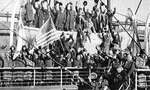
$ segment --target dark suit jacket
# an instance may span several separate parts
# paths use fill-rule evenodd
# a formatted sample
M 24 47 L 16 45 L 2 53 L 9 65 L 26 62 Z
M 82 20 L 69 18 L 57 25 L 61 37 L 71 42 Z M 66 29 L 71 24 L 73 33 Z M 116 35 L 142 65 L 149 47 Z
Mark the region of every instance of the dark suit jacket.
M 64 27 L 66 31 L 74 30 L 75 28 L 75 15 L 76 17 L 75 11 L 72 10 L 70 11 L 65 10 L 65 22 Z

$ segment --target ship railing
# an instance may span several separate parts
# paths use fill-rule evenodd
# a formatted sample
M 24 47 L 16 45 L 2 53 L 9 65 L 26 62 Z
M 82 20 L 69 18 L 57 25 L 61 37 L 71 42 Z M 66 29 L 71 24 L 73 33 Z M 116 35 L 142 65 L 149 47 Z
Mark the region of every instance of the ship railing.
M 89 69 L 85 68 L 69 67 L 64 68 L 58 67 L 43 67 L 45 68 L 37 67 L 13 67 L 15 68 L 9 67 L 3 67 L 5 68 L 0 68 L 0 88 L 11 87 L 30 87 L 47 86 L 60 86 L 60 87 L 72 85 L 70 86 L 77 86 L 81 83 L 78 82 L 82 81 L 80 79 L 84 80 L 85 82 L 88 81 L 88 78 L 87 78 L 91 72 L 96 72 L 98 75 L 99 76 L 103 74 L 106 68 Z
M 150 69 L 136 69 L 135 74 L 135 90 L 142 90 L 140 89 L 145 90 L 150 90 Z
M 56 86 L 60 85 L 62 87 L 64 85 L 76 85 L 78 80 L 78 76 L 79 74 L 77 71 L 77 73 L 73 71 L 73 73 L 66 70 L 67 69 L 69 69 L 67 68 L 53 67 L 37 68 L 39 67 L 35 68 L 21 67 L 12 68 L 6 67 L 4 68 L 0 68 L 0 87 L 16 87 L 33 86 L 33 87 L 40 86 Z M 72 69 L 72 68 L 68 68 L 70 69 Z

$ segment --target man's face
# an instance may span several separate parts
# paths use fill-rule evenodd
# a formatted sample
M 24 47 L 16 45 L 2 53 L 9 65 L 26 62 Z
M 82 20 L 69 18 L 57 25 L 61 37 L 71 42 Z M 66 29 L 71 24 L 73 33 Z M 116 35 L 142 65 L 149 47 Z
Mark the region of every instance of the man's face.
M 83 12 L 82 9 L 79 9 L 79 15 L 82 15 Z
M 71 5 L 73 4 L 70 4 L 70 8 L 71 10 L 73 6 Z
M 44 49 L 42 49 L 42 53 L 45 54 L 46 54 L 46 50 Z
M 59 5 L 60 10 L 62 10 L 63 12 L 64 8 L 63 5 Z
M 31 1 L 33 0 L 23 0 L 27 3 L 28 2 L 29 3 L 33 2 Z
M 32 0 L 28 0 L 31 2 L 32 2 Z
M 100 14 L 100 10 L 98 9 L 96 9 L 96 14 L 99 15 Z
M 23 50 L 26 50 L 26 47 L 24 45 Z
M 56 10 L 59 10 L 59 4 L 57 2 L 56 6 Z
M 117 54 L 117 49 L 113 49 L 113 53 L 116 54 Z
M 105 7 L 106 6 L 102 6 L 101 8 L 102 12 L 106 12 L 107 11 Z
M 99 82 L 102 82 L 103 78 L 102 75 L 99 79 Z
M 35 2 L 35 7 L 38 8 L 39 8 L 39 2 Z
M 71 4 L 68 4 L 67 9 L 70 10 L 71 10 L 72 6 Z
M 43 9 L 48 9 L 48 3 L 47 2 L 43 2 L 42 7 L 43 5 Z

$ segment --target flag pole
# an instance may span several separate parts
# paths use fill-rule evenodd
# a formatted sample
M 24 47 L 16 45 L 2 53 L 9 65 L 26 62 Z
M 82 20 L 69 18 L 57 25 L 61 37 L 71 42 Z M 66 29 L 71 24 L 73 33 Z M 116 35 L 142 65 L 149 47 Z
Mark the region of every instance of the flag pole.
M 10 48 L 13 44 L 13 40 L 14 36 L 12 35 L 14 35 L 14 31 L 15 19 L 15 15 L 17 7 L 17 6 L 19 2 L 20 1 L 16 0 L 14 1 L 16 2 L 14 7 L 13 10 L 11 17 L 11 21 L 10 32 Z
M 140 0 L 140 1 L 137 8 L 135 12 L 135 16 L 136 15 L 142 2 L 144 0 Z

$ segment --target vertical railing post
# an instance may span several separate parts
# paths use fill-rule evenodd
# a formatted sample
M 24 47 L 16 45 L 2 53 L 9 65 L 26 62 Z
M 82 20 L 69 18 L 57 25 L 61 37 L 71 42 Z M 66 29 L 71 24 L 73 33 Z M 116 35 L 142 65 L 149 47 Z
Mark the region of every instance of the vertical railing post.
M 33 73 L 34 73 L 33 80 L 33 85 L 35 88 L 36 85 L 35 83 L 36 79 L 35 81 L 36 77 L 36 72 L 35 67 Z
M 62 80 L 63 76 L 62 77 L 63 73 L 62 66 L 61 68 L 61 74 L 60 72 L 61 76 L 60 74 L 61 78 L 60 77 L 61 81 L 60 83 L 61 87 L 61 90 L 63 89 L 62 84 L 63 86 L 63 78 Z
M 137 72 L 136 70 L 135 79 L 135 90 L 137 90 Z
M 90 76 L 89 78 L 91 83 L 91 75 L 90 77 L 91 74 L 91 66 L 90 65 L 89 71 L 89 75 Z

